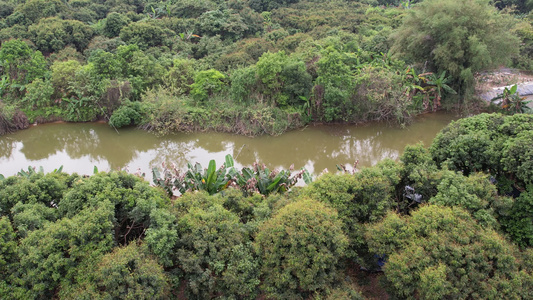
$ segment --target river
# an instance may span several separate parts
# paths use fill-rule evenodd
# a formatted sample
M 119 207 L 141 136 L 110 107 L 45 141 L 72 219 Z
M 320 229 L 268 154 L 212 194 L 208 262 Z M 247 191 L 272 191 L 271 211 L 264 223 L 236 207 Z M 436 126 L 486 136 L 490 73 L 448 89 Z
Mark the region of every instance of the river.
M 358 126 L 350 125 L 330 125 L 310 126 L 304 129 L 286 133 L 280 136 L 264 136 L 252 138 L 224 133 L 181 133 L 164 136 L 157 136 L 151 133 L 133 128 L 115 130 L 104 123 L 78 123 L 74 124 L 60 123 L 42 124 L 11 134 L 0 136 L 0 173 L 8 177 L 29 166 L 42 167 L 46 173 L 62 166 L 65 173 L 92 174 L 95 166 L 101 171 L 125 169 L 132 173 L 138 171 L 146 174 L 147 179 L 151 181 L 151 167 L 159 167 L 164 163 L 173 163 L 184 169 L 188 162 L 199 162 L 206 167 L 210 159 L 215 159 L 218 165 L 222 163 L 226 154 L 232 154 L 238 166 L 251 165 L 255 160 L 264 163 L 270 168 L 289 168 L 292 163 L 296 169 L 304 167 L 315 175 L 326 169 L 335 172 L 337 163 L 351 165 L 358 159 L 359 167 L 370 166 L 385 158 L 397 159 L 406 145 L 420 142 L 428 146 L 439 131 L 453 120 L 458 119 L 455 115 L 443 113 L 433 113 L 417 117 L 415 122 L 403 129 L 392 127 L 383 123 L 370 123 Z

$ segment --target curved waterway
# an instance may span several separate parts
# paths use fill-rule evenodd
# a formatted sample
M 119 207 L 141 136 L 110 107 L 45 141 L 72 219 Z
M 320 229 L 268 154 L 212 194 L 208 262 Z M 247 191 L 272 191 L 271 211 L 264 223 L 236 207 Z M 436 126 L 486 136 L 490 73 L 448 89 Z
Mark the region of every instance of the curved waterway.
M 304 167 L 315 175 L 326 169 L 335 172 L 337 163 L 351 165 L 358 159 L 360 167 L 373 165 L 385 158 L 397 159 L 406 145 L 422 141 L 425 145 L 429 145 L 438 132 L 453 120 L 458 119 L 455 115 L 440 113 L 420 115 L 413 124 L 403 129 L 392 127 L 382 123 L 370 123 L 363 125 L 331 125 L 311 126 L 301 130 L 292 131 L 279 136 L 264 136 L 252 138 L 224 133 L 182 133 L 164 136 L 157 136 L 151 133 L 132 128 L 115 130 L 104 123 L 52 124 L 43 124 L 11 134 L 0 137 L 0 173 L 6 176 L 13 175 L 29 166 L 42 167 L 47 173 L 63 165 L 63 171 L 70 173 L 92 174 L 95 165 L 100 171 L 126 169 L 132 173 L 138 170 L 146 174 L 147 179 L 151 180 L 150 171 L 152 167 L 160 167 L 162 163 L 173 163 L 181 168 L 186 168 L 187 162 L 199 162 L 206 168 L 210 159 L 215 159 L 218 167 L 223 162 L 226 154 L 231 154 L 239 166 L 248 166 L 257 161 L 264 163 L 271 169 L 278 168 L 288 169 L 292 163 L 296 169 Z

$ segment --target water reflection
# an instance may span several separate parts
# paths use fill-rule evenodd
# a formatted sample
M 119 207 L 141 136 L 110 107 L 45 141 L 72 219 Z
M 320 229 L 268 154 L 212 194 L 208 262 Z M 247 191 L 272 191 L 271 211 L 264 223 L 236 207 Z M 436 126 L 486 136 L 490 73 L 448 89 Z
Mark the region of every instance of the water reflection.
M 421 141 L 429 145 L 437 132 L 456 117 L 446 114 L 430 114 L 422 117 L 412 125 L 405 129 L 394 128 L 378 123 L 367 124 L 363 126 L 319 126 L 293 131 L 277 137 L 266 136 L 253 138 L 220 133 L 175 134 L 161 137 L 136 129 L 122 129 L 118 133 L 105 124 L 92 123 L 88 124 L 49 124 L 41 125 L 9 135 L 0 137 L 0 174 L 12 175 L 29 165 L 44 167 L 47 172 L 63 165 L 66 172 L 76 172 L 90 175 L 95 165 L 101 170 L 121 169 L 128 168 L 131 172 L 139 169 L 149 175 L 151 167 L 174 163 L 179 167 L 184 168 L 188 161 L 201 163 L 205 167 L 210 159 L 216 159 L 218 164 L 222 164 L 225 154 L 232 154 L 238 165 L 250 165 L 257 160 L 272 168 L 288 168 L 292 164 L 297 168 L 306 167 L 310 172 L 319 173 L 326 168 L 334 172 L 336 163 L 350 164 L 359 159 L 359 166 L 370 166 L 385 158 L 396 159 L 407 144 L 411 144 Z

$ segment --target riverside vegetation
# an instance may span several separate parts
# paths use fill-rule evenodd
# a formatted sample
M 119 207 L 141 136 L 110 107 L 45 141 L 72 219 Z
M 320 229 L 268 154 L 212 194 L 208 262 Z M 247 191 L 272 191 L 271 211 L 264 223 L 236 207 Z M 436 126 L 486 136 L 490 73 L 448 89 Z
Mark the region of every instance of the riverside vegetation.
M 155 188 L 137 176 L 121 172 L 102 172 L 89 176 L 62 173 L 60 169 L 48 174 L 29 169 L 9 178 L 0 177 L 0 294 L 2 299 L 184 299 L 362 299 L 374 295 L 365 289 L 366 280 L 353 274 L 354 264 L 382 272 L 382 282 L 372 289 L 382 289 L 392 297 L 411 299 L 486 298 L 527 299 L 533 294 L 533 137 L 533 115 L 482 114 L 454 122 L 440 132 L 429 148 L 418 145 L 407 146 L 399 162 L 387 160 L 354 173 L 324 174 L 305 186 L 289 188 L 294 177 L 284 171 L 271 173 L 260 166 L 235 170 L 230 156 L 219 169 L 212 160 L 207 169 L 191 165 L 185 173 L 170 168 L 154 177 Z M 180 189 L 181 197 L 170 197 L 173 188 Z
M 221 1 L 171 0 L 163 1 L 121 0 L 106 1 L 92 0 L 0 0 L 0 134 L 24 128 L 29 124 L 58 120 L 81 122 L 103 119 L 115 127 L 134 125 L 161 133 L 212 130 L 248 135 L 277 134 L 315 122 L 363 122 L 371 120 L 384 120 L 404 125 L 416 114 L 444 107 L 459 106 L 474 112 L 477 102 L 473 96 L 475 72 L 506 64 L 531 71 L 532 27 L 528 15 L 531 6 L 525 1 L 452 0 L 436 1 L 363 0 L 359 1 L 329 0 L 237 0 Z
M 386 160 L 352 174 L 323 174 L 311 183 L 305 171 L 270 171 L 261 165 L 235 170 L 230 157 L 218 170 L 214 161 L 206 168 L 191 165 L 185 173 L 175 169 L 154 170 L 155 187 L 136 176 L 122 172 L 97 173 L 90 177 L 63 173 L 60 169 L 48 174 L 29 169 L 9 178 L 0 177 L 0 297 L 7 299 L 177 299 L 362 299 L 373 296 L 365 287 L 364 275 L 354 276 L 354 266 L 383 272 L 378 287 L 391 297 L 413 299 L 487 298 L 528 299 L 533 293 L 533 115 L 482 114 L 454 122 L 442 131 L 427 150 L 421 145 L 408 146 L 398 162 Z M 80 122 L 106 118 L 113 127 L 135 125 L 161 133 L 196 130 L 217 130 L 249 135 L 275 134 L 313 122 L 357 122 L 380 120 L 407 123 L 414 114 L 456 104 L 470 110 L 477 105 L 473 96 L 475 72 L 503 64 L 531 70 L 532 28 L 528 1 L 444 0 L 405 1 L 387 0 L 343 1 L 263 0 L 197 1 L 0 0 L 0 134 L 26 127 L 31 123 L 58 120 Z M 299 175 L 307 179 L 308 186 L 293 186 Z M 170 197 L 177 190 L 180 197 Z

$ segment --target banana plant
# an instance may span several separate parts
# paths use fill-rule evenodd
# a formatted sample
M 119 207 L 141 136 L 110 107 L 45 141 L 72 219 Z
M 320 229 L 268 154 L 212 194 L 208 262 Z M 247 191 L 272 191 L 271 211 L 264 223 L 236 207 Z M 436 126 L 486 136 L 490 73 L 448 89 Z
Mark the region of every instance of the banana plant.
M 175 189 L 182 194 L 189 191 L 200 190 L 206 191 L 211 195 L 217 193 L 226 188 L 231 184 L 231 181 L 227 174 L 225 165 L 223 165 L 217 170 L 215 160 L 210 160 L 207 170 L 206 168 L 205 170 L 199 162 L 194 165 L 188 162 L 188 170 L 183 173 L 175 167 L 168 169 L 163 166 L 163 176 L 157 168 L 152 168 L 153 181 L 156 186 L 160 186 L 166 190 L 169 195 L 173 195 Z
M 450 87 L 447 83 L 449 82 L 449 78 L 446 77 L 446 71 L 443 71 L 439 77 L 432 73 L 429 76 L 427 82 L 428 85 L 433 86 L 431 90 L 434 94 L 435 101 L 434 104 L 437 107 L 441 105 L 440 101 L 442 98 L 443 92 L 446 92 L 450 94 L 457 94 L 457 92 Z
M 312 183 L 312 178 L 308 171 L 303 168 L 294 174 L 292 172 L 292 165 L 289 170 L 275 171 L 270 171 L 264 164 L 254 163 L 252 168 L 244 167 L 240 171 L 235 168 L 234 160 L 230 155 L 226 155 L 224 164 L 217 170 L 215 160 L 211 160 L 207 169 L 203 169 L 200 163 L 193 165 L 189 162 L 187 171 L 183 173 L 175 167 L 167 168 L 163 165 L 163 173 L 161 173 L 158 168 L 152 168 L 153 179 L 154 185 L 164 188 L 170 196 L 176 190 L 182 194 L 189 191 L 200 190 L 204 190 L 211 194 L 217 193 L 231 186 L 239 188 L 246 194 L 250 195 L 254 193 L 259 193 L 266 196 L 272 193 L 280 192 L 281 193 L 286 191 L 296 184 L 299 179 L 303 179 L 306 184 Z
M 405 84 L 405 95 L 410 98 L 413 102 L 414 107 L 417 109 L 421 109 L 423 105 L 423 100 L 425 91 L 423 87 L 421 86 L 422 82 L 425 78 L 419 76 L 416 72 L 414 68 L 408 68 L 406 71 L 406 78 L 407 80 Z
M 505 111 L 512 114 L 519 113 L 531 113 L 532 109 L 527 105 L 532 101 L 526 101 L 526 98 L 519 95 L 517 86 L 516 84 L 509 88 L 505 87 L 502 93 L 497 96 L 490 101 L 494 103 L 501 99 L 501 108 Z
M 163 165 L 163 175 L 161 175 L 161 173 L 157 167 L 152 168 L 152 176 L 154 185 L 162 188 L 166 191 L 169 196 L 172 196 L 174 193 L 174 182 L 178 183 L 179 181 L 179 173 L 177 173 L 173 174 L 173 172 L 165 167 L 164 163 Z M 177 171 L 174 167 L 172 171 Z M 174 178 L 177 174 L 178 178 Z
M 310 122 L 312 118 L 311 110 L 310 99 L 307 97 L 303 96 L 299 96 L 300 99 L 303 103 L 302 108 L 304 115 L 304 116 L 308 123 L 309 122 Z
M 292 174 L 293 165 L 288 169 L 290 170 L 270 171 L 264 164 L 256 163 L 253 164 L 252 168 L 246 167 L 242 168 L 241 172 L 237 172 L 234 168 L 230 169 L 229 174 L 237 186 L 246 194 L 250 195 L 254 193 L 259 193 L 266 196 L 272 193 L 282 193 L 287 191 L 297 183 L 299 179 L 303 178 L 304 182 L 308 184 L 312 182 L 312 178 L 308 171 L 303 168 L 295 174 Z
M 205 190 L 211 195 L 219 192 L 222 190 L 227 188 L 230 182 L 226 175 L 226 168 L 223 164 L 217 171 L 215 160 L 211 160 L 207 169 L 202 169 L 201 164 L 197 163 L 193 166 L 189 163 L 185 178 L 182 185 L 178 187 L 179 191 L 183 193 L 188 190 Z

